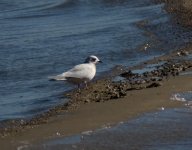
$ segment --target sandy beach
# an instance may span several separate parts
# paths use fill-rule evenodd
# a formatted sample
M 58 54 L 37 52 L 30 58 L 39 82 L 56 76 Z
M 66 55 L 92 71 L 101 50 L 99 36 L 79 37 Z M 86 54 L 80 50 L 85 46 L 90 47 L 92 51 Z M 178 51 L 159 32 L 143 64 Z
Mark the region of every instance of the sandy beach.
M 9 150 L 16 149 L 22 145 L 30 145 L 40 143 L 46 140 L 78 134 L 84 132 L 84 131 L 95 130 L 105 125 L 109 125 L 113 126 L 122 121 L 126 121 L 138 117 L 147 112 L 154 112 L 163 109 L 183 107 L 184 103 L 179 101 L 173 101 L 169 99 L 174 93 L 183 92 L 192 90 L 192 74 L 190 73 L 192 70 L 192 63 L 191 59 L 192 51 L 192 45 L 189 44 L 182 48 L 165 55 L 155 58 L 133 67 L 124 69 L 125 68 L 117 68 L 111 78 L 100 79 L 91 83 L 88 87 L 88 89 L 82 89 L 80 93 L 76 90 L 70 91 L 63 95 L 69 99 L 68 103 L 54 107 L 45 113 L 35 117 L 30 120 L 20 120 L 17 122 L 8 122 L 9 126 L 1 128 L 0 133 L 0 144 L 2 150 Z M 166 0 L 168 10 L 172 13 L 176 13 L 178 21 L 181 23 L 188 26 L 192 24 L 190 19 L 192 10 L 192 2 L 188 0 L 177 1 L 176 6 L 172 0 Z M 154 69 L 142 72 L 142 70 L 154 65 Z M 134 70 L 141 70 L 141 73 L 134 73 Z

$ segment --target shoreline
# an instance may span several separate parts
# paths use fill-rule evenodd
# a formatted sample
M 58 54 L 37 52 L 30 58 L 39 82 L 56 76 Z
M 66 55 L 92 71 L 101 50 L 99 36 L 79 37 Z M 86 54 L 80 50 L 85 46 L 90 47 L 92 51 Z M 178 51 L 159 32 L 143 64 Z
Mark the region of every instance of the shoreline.
M 119 122 L 128 120 L 139 116 L 144 113 L 156 111 L 162 108 L 174 108 L 183 106 L 183 102 L 173 101 L 170 100 L 171 94 L 178 92 L 187 91 L 192 89 L 192 85 L 189 84 L 192 82 L 192 75 L 186 75 L 178 76 L 180 72 L 192 71 L 192 62 L 185 59 L 190 55 L 192 55 L 192 45 L 189 44 L 185 47 L 169 54 L 152 59 L 136 66 L 131 67 L 126 70 L 121 70 L 121 68 L 114 69 L 115 77 L 121 77 L 116 81 L 112 78 L 102 79 L 94 82 L 89 85 L 89 90 L 82 89 L 80 93 L 74 90 L 64 94 L 71 100 L 63 105 L 59 105 L 40 115 L 36 116 L 29 120 L 18 120 L 7 122 L 10 127 L 0 128 L 0 133 L 1 137 L 0 143 L 3 149 L 14 149 L 21 145 L 36 143 L 49 139 L 77 134 L 84 131 L 96 129 L 108 124 L 113 125 Z M 147 74 L 137 74 L 132 71 L 145 68 L 149 65 L 153 65 L 154 64 L 161 64 L 156 66 L 153 73 L 149 70 Z M 180 19 L 184 19 L 179 17 L 180 13 L 175 13 Z M 160 71 L 162 69 L 168 67 L 168 70 Z M 169 5 L 171 9 L 174 6 Z M 164 71 L 165 75 L 161 75 Z M 186 25 L 190 25 L 190 21 L 189 24 L 183 24 Z M 179 65 L 172 66 L 176 64 Z
M 126 71 L 120 75 L 124 78 L 126 82 L 109 80 L 110 79 L 99 80 L 89 85 L 89 90 L 82 89 L 80 94 L 75 90 L 66 95 L 71 99 L 69 103 L 56 107 L 46 114 L 42 114 L 42 116 L 35 118 L 29 122 L 24 123 L 17 127 L 3 130 L 0 142 L 3 149 L 12 149 L 21 145 L 24 140 L 31 144 L 58 137 L 74 135 L 84 131 L 97 129 L 107 124 L 114 125 L 119 122 L 128 120 L 142 115 L 143 113 L 156 111 L 162 108 L 174 108 L 183 106 L 183 102 L 173 101 L 170 100 L 171 95 L 176 92 L 189 91 L 192 89 L 192 78 L 191 74 L 187 75 L 177 75 L 181 72 L 192 71 L 192 62 L 185 59 L 192 53 L 192 49 L 189 47 L 178 51 L 175 51 L 168 55 L 161 56 L 152 60 L 148 61 L 141 65 L 136 66 L 130 70 L 145 68 L 147 65 L 151 65 L 161 63 L 162 61 L 167 63 L 156 66 L 157 70 L 153 69 L 154 74 L 149 71 L 147 76 L 145 71 L 140 75 L 132 73 L 131 76 L 139 75 L 135 78 L 128 81 L 130 78 L 130 72 Z M 165 68 L 169 66 L 166 76 L 162 76 L 162 79 L 158 78 L 158 80 L 153 80 L 149 82 L 142 83 L 135 82 L 130 85 L 130 81 L 143 81 L 155 77 L 156 71 L 161 70 L 162 66 Z M 179 65 L 174 65 L 176 61 Z M 147 78 L 144 78 L 144 73 Z M 164 64 L 169 64 L 168 66 Z M 99 102 L 97 97 L 99 97 Z
M 117 68 L 111 76 L 103 79 L 100 79 L 92 83 L 87 87 L 90 89 L 81 89 L 81 93 L 76 89 L 64 93 L 64 96 L 70 100 L 67 103 L 61 104 L 54 107 L 43 113 L 33 117 L 31 119 L 25 120 L 21 119 L 8 121 L 1 125 L 0 132 L 0 136 L 3 138 L 7 136 L 16 134 L 25 130 L 29 128 L 33 128 L 40 125 L 48 123 L 51 118 L 61 114 L 69 113 L 77 111 L 82 105 L 89 103 L 101 103 L 113 100 L 118 100 L 127 96 L 127 93 L 137 90 L 143 90 L 149 88 L 154 88 L 160 86 L 169 79 L 179 75 L 179 73 L 187 70 L 192 68 L 192 62 L 184 59 L 178 60 L 182 57 L 187 57 L 192 51 L 191 46 L 187 46 L 186 48 L 177 50 L 172 52 L 172 53 L 157 57 L 126 69 Z M 152 71 L 146 71 L 140 74 L 136 73 L 132 73 L 132 71 L 137 70 L 141 70 L 147 68 L 148 65 L 153 65 L 155 64 L 159 64 L 161 65 L 156 65 Z M 120 78 L 119 81 L 112 81 L 116 78 Z M 122 79 L 125 81 L 120 80 Z
M 192 1 L 190 0 L 153 0 L 158 3 L 163 3 L 161 2 L 165 3 L 165 8 L 168 13 L 174 14 L 173 18 L 172 16 L 174 22 L 175 22 L 183 26 L 187 27 L 191 27 L 192 25 Z
M 3 138 L 1 138 L 0 142 L 2 149 L 14 149 L 21 145 L 43 142 L 42 141 L 50 139 L 68 136 L 81 133 L 85 131 L 94 130 L 100 128 L 105 125 L 114 125 L 119 122 L 129 120 L 139 116 L 145 113 L 157 111 L 163 107 L 165 109 L 172 108 L 183 107 L 183 103 L 178 101 L 171 101 L 170 98 L 173 93 L 177 92 L 188 91 L 192 89 L 192 86 L 186 83 L 192 82 L 192 76 L 180 76 L 173 78 L 169 79 L 164 85 L 156 88 L 152 88 L 140 90 L 131 91 L 127 97 L 117 100 L 113 100 L 102 103 L 92 103 L 83 105 L 78 109 L 76 111 L 51 118 L 48 123 L 37 126 L 33 128 L 26 129 L 22 132 Z

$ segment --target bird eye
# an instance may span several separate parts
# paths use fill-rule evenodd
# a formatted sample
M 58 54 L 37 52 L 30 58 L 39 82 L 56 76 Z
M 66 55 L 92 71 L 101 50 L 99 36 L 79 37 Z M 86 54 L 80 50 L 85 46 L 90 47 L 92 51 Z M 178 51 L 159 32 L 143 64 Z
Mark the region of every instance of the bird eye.
M 96 60 L 96 58 L 92 58 L 91 61 L 95 62 Z

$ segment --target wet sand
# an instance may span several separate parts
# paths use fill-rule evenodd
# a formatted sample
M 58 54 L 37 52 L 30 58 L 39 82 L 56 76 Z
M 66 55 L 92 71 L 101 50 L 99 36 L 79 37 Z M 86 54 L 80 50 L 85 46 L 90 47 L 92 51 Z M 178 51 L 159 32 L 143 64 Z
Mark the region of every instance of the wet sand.
M 95 131 L 87 131 L 80 134 L 75 135 L 71 136 L 52 139 L 39 144 L 33 145 L 25 145 L 26 149 L 40 150 L 53 149 L 61 150 L 65 149 L 70 150 L 76 149 L 93 150 L 107 150 L 105 149 L 115 150 L 119 149 L 124 150 L 134 150 L 138 149 L 147 150 L 166 150 L 175 149 L 191 150 L 192 142 L 192 133 L 191 122 L 192 124 L 191 115 L 192 111 L 191 108 L 177 108 L 173 109 L 168 109 L 160 110 L 156 112 L 146 113 L 136 118 L 129 120 L 125 122 L 121 122 L 114 127 L 106 126 Z M 192 94 L 188 93 L 190 96 Z
M 182 25 L 187 27 L 191 27 L 192 23 L 192 1 L 190 0 L 156 0 L 154 1 L 165 2 L 166 5 L 165 6 L 166 10 L 170 13 L 172 13 L 176 15 L 172 18 L 174 18 L 173 20 Z

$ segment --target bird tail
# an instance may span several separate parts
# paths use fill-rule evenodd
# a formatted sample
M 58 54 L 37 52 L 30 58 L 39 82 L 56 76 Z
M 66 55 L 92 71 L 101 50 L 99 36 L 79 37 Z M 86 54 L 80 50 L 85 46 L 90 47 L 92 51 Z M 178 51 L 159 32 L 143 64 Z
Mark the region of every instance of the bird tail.
M 64 77 L 61 73 L 61 75 L 53 76 L 48 77 L 49 80 L 53 81 L 66 80 L 65 75 Z

